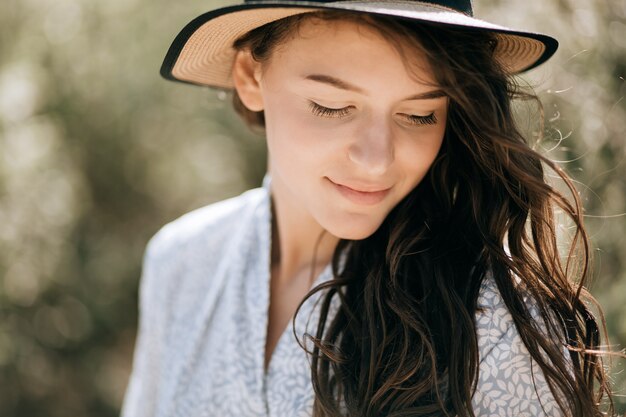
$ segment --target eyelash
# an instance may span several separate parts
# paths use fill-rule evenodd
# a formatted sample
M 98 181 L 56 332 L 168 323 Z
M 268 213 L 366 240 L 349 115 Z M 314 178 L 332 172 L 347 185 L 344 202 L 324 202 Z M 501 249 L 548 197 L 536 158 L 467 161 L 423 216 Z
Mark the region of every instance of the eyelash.
M 426 116 L 423 116 L 407 115 L 407 118 L 412 121 L 413 124 L 422 125 L 433 125 L 437 123 L 437 119 L 434 113 L 434 112 Z
M 310 108 L 313 114 L 318 116 L 327 117 L 335 117 L 339 118 L 347 116 L 349 112 L 348 108 L 337 109 L 333 109 L 321 106 L 316 103 L 311 101 L 310 104 Z
M 338 118 L 346 117 L 349 113 L 348 108 L 334 109 L 329 108 L 321 106 L 314 102 L 310 101 L 310 109 L 313 114 L 321 117 Z M 434 112 L 426 116 L 406 115 L 411 124 L 418 125 L 431 125 L 437 123 L 437 119 L 435 116 Z

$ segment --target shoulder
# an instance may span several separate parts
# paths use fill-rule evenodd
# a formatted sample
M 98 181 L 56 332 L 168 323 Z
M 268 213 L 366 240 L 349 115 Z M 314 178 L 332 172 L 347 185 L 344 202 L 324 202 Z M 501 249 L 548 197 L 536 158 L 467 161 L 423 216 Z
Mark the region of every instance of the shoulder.
M 560 416 L 560 411 L 541 369 L 531 356 L 523 342 L 510 313 L 503 300 L 493 277 L 488 273 L 481 287 L 478 300 L 479 309 L 476 315 L 476 327 L 479 357 L 479 372 L 477 385 L 472 402 L 476 415 L 485 416 Z M 534 319 L 541 323 L 536 305 L 530 297 L 524 298 Z
M 247 191 L 237 196 L 222 200 L 194 210 L 185 214 L 161 227 L 148 243 L 146 249 L 146 256 L 151 259 L 174 255 L 194 247 L 202 248 L 203 252 L 207 250 L 206 245 L 213 246 L 223 246 L 217 238 L 231 235 L 238 225 L 244 226 L 243 220 L 249 219 L 256 209 L 264 196 L 264 189 L 256 188 Z
M 189 294 L 202 294 L 212 283 L 218 265 L 229 260 L 229 251 L 233 249 L 233 242 L 253 229 L 256 213 L 265 196 L 265 190 L 261 188 L 254 188 L 234 197 L 205 206 L 187 213 L 161 227 L 149 241 L 145 249 L 140 287 L 140 306 L 144 312 L 154 311 L 153 306 L 158 310 L 162 308 L 157 306 L 170 306 L 177 304 L 176 300 Z

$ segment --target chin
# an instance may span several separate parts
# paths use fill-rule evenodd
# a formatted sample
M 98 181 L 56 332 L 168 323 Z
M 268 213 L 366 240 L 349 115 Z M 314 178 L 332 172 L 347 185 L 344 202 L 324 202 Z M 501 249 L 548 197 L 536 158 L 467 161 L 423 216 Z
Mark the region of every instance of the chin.
M 360 225 L 355 222 L 340 224 L 332 226 L 324 227 L 327 231 L 338 238 L 348 240 L 362 240 L 367 238 L 373 234 L 379 227 L 381 223 L 370 224 L 364 225 Z

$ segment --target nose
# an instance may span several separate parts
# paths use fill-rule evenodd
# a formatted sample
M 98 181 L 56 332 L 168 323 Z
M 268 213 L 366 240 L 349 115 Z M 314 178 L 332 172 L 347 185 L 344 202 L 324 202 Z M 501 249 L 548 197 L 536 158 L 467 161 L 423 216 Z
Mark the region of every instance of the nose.
M 394 159 L 394 145 L 392 127 L 389 121 L 383 117 L 379 117 L 369 123 L 365 123 L 361 130 L 355 133 L 355 138 L 351 143 L 348 149 L 348 156 L 351 161 L 357 165 L 364 171 L 373 176 L 384 174 L 392 163 Z

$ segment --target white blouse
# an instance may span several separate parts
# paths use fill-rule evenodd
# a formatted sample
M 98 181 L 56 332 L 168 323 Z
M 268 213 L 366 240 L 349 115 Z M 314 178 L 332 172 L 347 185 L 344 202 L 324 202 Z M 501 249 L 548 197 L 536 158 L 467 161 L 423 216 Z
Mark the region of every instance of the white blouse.
M 266 173 L 262 187 L 249 190 L 238 196 L 195 210 L 164 226 L 150 241 L 146 249 L 140 286 L 140 317 L 132 372 L 123 405 L 122 417 L 227 417 L 308 417 L 312 415 L 314 394 L 310 378 L 309 358 L 293 336 L 291 319 L 273 351 L 267 374 L 263 368 L 269 304 L 271 232 L 270 177 Z M 481 288 L 477 304 L 484 309 L 476 314 L 477 334 L 480 360 L 478 385 L 472 403 L 476 415 L 482 417 L 561 415 L 538 364 L 531 360 L 492 278 L 488 275 Z M 305 301 L 296 319 L 296 330 L 302 342 L 304 332 L 314 334 L 319 311 L 314 304 L 323 291 Z M 329 263 L 316 279 L 314 286 L 333 277 Z M 328 322 L 336 311 L 338 298 L 334 296 Z

